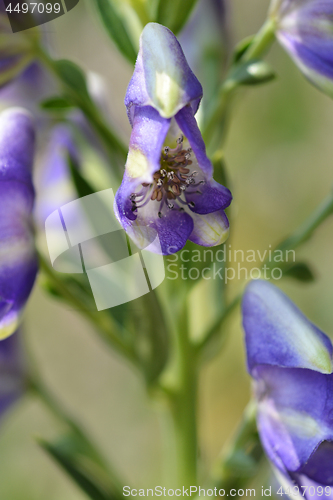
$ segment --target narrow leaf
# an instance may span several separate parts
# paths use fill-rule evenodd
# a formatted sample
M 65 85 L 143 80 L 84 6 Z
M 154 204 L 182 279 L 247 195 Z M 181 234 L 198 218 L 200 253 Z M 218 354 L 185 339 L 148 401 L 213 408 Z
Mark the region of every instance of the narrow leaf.
M 296 263 L 291 266 L 284 271 L 284 276 L 287 276 L 295 279 L 302 282 L 311 282 L 315 281 L 315 274 L 308 264 L 301 262 L 303 263 Z
M 68 163 L 73 181 L 78 195 L 79 197 L 83 197 L 95 193 L 94 189 L 83 176 L 80 171 L 79 166 L 74 158 L 70 155 L 68 155 Z
M 62 60 L 57 60 L 54 64 L 57 72 L 61 79 L 76 95 L 79 94 L 86 99 L 90 101 L 90 97 L 87 88 L 86 79 L 84 73 L 80 67 L 72 62 L 64 59 Z
M 119 14 L 112 0 L 95 0 L 95 3 L 100 15 L 103 24 L 108 34 L 123 55 L 133 64 L 135 63 L 137 54 L 127 30 L 123 19 Z
M 197 0 L 158 0 L 156 19 L 157 22 L 166 26 L 175 34 L 179 32 L 185 24 L 192 10 L 196 4 Z
M 105 489 L 104 485 L 99 484 L 97 480 L 86 470 L 70 456 L 68 455 L 58 446 L 40 439 L 38 441 L 40 445 L 61 467 L 91 500 L 115 500 L 116 497 L 110 492 Z

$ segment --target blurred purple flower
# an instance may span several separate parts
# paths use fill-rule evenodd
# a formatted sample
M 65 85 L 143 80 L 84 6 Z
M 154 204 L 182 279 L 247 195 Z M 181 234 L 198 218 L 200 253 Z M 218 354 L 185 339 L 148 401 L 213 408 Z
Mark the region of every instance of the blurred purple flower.
M 35 215 L 38 223 L 43 229 L 48 216 L 63 205 L 77 198 L 77 194 L 71 180 L 68 163 L 68 154 L 79 164 L 80 160 L 73 136 L 72 130 L 66 124 L 59 124 L 51 130 L 45 150 L 41 161 L 42 165 L 37 181 L 37 195 Z
M 0 106 L 5 107 L 18 106 L 23 107 L 32 113 L 37 121 L 37 125 L 43 130 L 47 124 L 46 121 L 50 121 L 48 114 L 40 109 L 39 104 L 42 100 L 56 93 L 56 87 L 49 73 L 37 62 L 33 62 L 16 78 L 0 89 Z
M 333 2 L 330 0 L 275 0 L 272 5 L 272 9 L 271 14 L 277 25 L 277 37 L 280 43 L 287 51 L 297 65 L 307 78 L 316 86 L 331 97 L 333 97 Z
M 265 451 L 272 463 L 280 481 L 287 487 L 298 486 L 302 495 L 301 486 L 315 487 L 303 494 L 306 499 L 320 499 L 321 487 L 333 486 L 333 403 L 332 344 L 328 337 L 312 324 L 280 290 L 270 283 L 259 280 L 253 282 L 248 286 L 244 295 L 242 306 L 246 345 L 248 369 L 254 381 L 254 389 L 257 402 L 257 418 L 259 434 Z M 333 499 L 332 491 L 328 497 Z
M 35 195 L 32 180 L 32 171 L 35 141 L 34 129 L 31 118 L 23 109 L 8 109 L 0 115 L 0 271 L 0 338 L 5 338 L 14 332 L 17 328 L 22 310 L 31 292 L 37 272 L 38 265 L 34 242 L 32 214 Z
M 189 64 L 203 86 L 206 104 L 209 104 L 210 100 L 221 81 L 223 70 L 231 50 L 230 35 L 229 10 L 230 6 L 226 0 L 199 0 L 192 15 L 179 36 L 179 41 Z
M 26 377 L 20 343 L 20 333 L 18 331 L 10 337 L 1 341 L 0 342 L 0 418 L 23 394 L 25 390 L 25 379 Z
M 229 190 L 212 179 L 213 169 L 211 162 L 206 155 L 205 146 L 194 116 L 199 106 L 202 95 L 202 87 L 188 65 L 180 45 L 170 30 L 156 23 L 150 23 L 144 28 L 140 41 L 140 49 L 134 73 L 128 88 L 125 101 L 132 130 L 128 156 L 123 181 L 116 195 L 115 210 L 122 225 L 138 246 L 142 248 L 142 242 L 138 236 L 137 226 L 153 229 L 159 236 L 161 248 L 150 246 L 150 250 L 166 254 L 173 253 L 183 248 L 188 239 L 200 245 L 211 246 L 223 243 L 228 235 L 229 224 L 224 211 L 230 204 L 232 198 Z

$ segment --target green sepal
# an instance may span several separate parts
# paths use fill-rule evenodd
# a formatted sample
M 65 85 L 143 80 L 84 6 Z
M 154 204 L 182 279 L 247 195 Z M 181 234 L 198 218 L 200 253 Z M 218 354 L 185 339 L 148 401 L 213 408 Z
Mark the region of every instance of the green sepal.
M 137 56 L 137 52 L 135 49 L 126 25 L 123 18 L 120 14 L 114 1 L 112 0 L 95 0 L 96 6 L 103 24 L 109 36 L 113 41 L 121 53 L 126 57 L 128 61 L 134 64 Z

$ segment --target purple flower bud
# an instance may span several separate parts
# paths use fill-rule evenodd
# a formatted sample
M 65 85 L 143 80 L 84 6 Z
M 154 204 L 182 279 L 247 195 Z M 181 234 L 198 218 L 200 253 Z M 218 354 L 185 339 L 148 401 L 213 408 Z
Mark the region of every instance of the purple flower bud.
M 272 463 L 279 480 L 291 487 L 297 485 L 305 499 L 320 498 L 317 487 L 333 486 L 333 403 L 332 344 L 328 337 L 312 324 L 280 290 L 270 283 L 259 280 L 249 284 L 244 295 L 242 307 L 247 354 L 248 370 L 253 378 L 255 395 L 257 400 L 257 419 L 259 435 L 265 451 Z M 302 490 L 302 486 L 313 486 L 314 490 Z M 327 496 L 333 499 L 333 492 Z
M 35 195 L 32 180 L 32 170 L 35 140 L 34 129 L 30 115 L 22 109 L 15 108 L 4 111 L 0 116 L 0 257 L 0 338 L 5 338 L 14 332 L 17 328 L 22 310 L 28 298 L 34 283 L 38 267 L 34 241 L 32 214 Z
M 198 108 L 202 95 L 202 87 L 188 65 L 180 45 L 170 30 L 156 23 L 150 23 L 144 28 L 140 41 L 140 49 L 134 73 L 128 88 L 125 100 L 130 121 L 133 128 L 123 181 L 116 195 L 115 210 L 122 225 L 138 246 L 142 248 L 142 242 L 138 236 L 137 226 L 153 229 L 153 233 L 159 235 L 161 249 L 150 245 L 150 250 L 166 254 L 174 253 L 182 248 L 188 239 L 203 246 L 214 246 L 222 243 L 227 239 L 229 226 L 224 210 L 230 203 L 232 198 L 229 190 L 212 179 L 213 167 L 206 154 L 205 146 L 194 116 Z
M 321 90 L 333 98 L 333 4 L 331 0 L 275 0 L 272 5 L 271 14 L 277 25 L 277 37 L 280 43 L 287 51 L 299 68 L 310 81 Z

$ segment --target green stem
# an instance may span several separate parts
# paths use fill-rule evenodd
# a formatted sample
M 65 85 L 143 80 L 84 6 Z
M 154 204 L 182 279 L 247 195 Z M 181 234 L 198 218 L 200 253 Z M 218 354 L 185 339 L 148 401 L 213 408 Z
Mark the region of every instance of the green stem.
M 197 366 L 197 357 L 195 349 L 189 338 L 187 315 L 185 311 L 183 312 L 177 333 L 177 351 L 176 386 L 166 392 L 169 398 L 174 425 L 176 441 L 178 480 L 180 486 L 188 487 L 197 484 L 197 458 L 198 454 L 197 439 L 197 383 L 198 379 Z
M 239 87 L 239 82 L 232 77 L 235 73 L 235 67 L 233 67 L 226 79 L 220 88 L 217 100 L 214 104 L 214 108 L 209 116 L 202 133 L 204 140 L 207 144 L 214 139 L 215 132 L 227 111 L 231 98 L 235 90 Z M 239 61 L 238 60 L 237 66 L 241 65 L 253 59 L 257 59 L 263 56 L 268 50 L 275 38 L 275 25 L 273 19 L 268 19 L 254 38 L 250 46 Z
M 275 33 L 276 25 L 274 19 L 268 18 L 262 27 L 259 31 L 255 36 L 250 46 L 241 59 L 242 63 L 255 59 L 262 58 L 269 49 L 275 39 Z
M 106 314 L 102 311 L 94 311 L 90 310 L 86 303 L 82 302 L 78 297 L 71 292 L 58 275 L 49 265 L 43 256 L 39 253 L 39 263 L 41 269 L 51 282 L 54 287 L 61 296 L 70 304 L 74 307 L 90 321 L 98 330 L 104 339 L 113 347 L 136 365 L 137 365 L 137 361 L 135 353 L 131 347 L 124 342 L 122 338 L 124 335 L 123 329 L 117 325 L 110 315 Z

